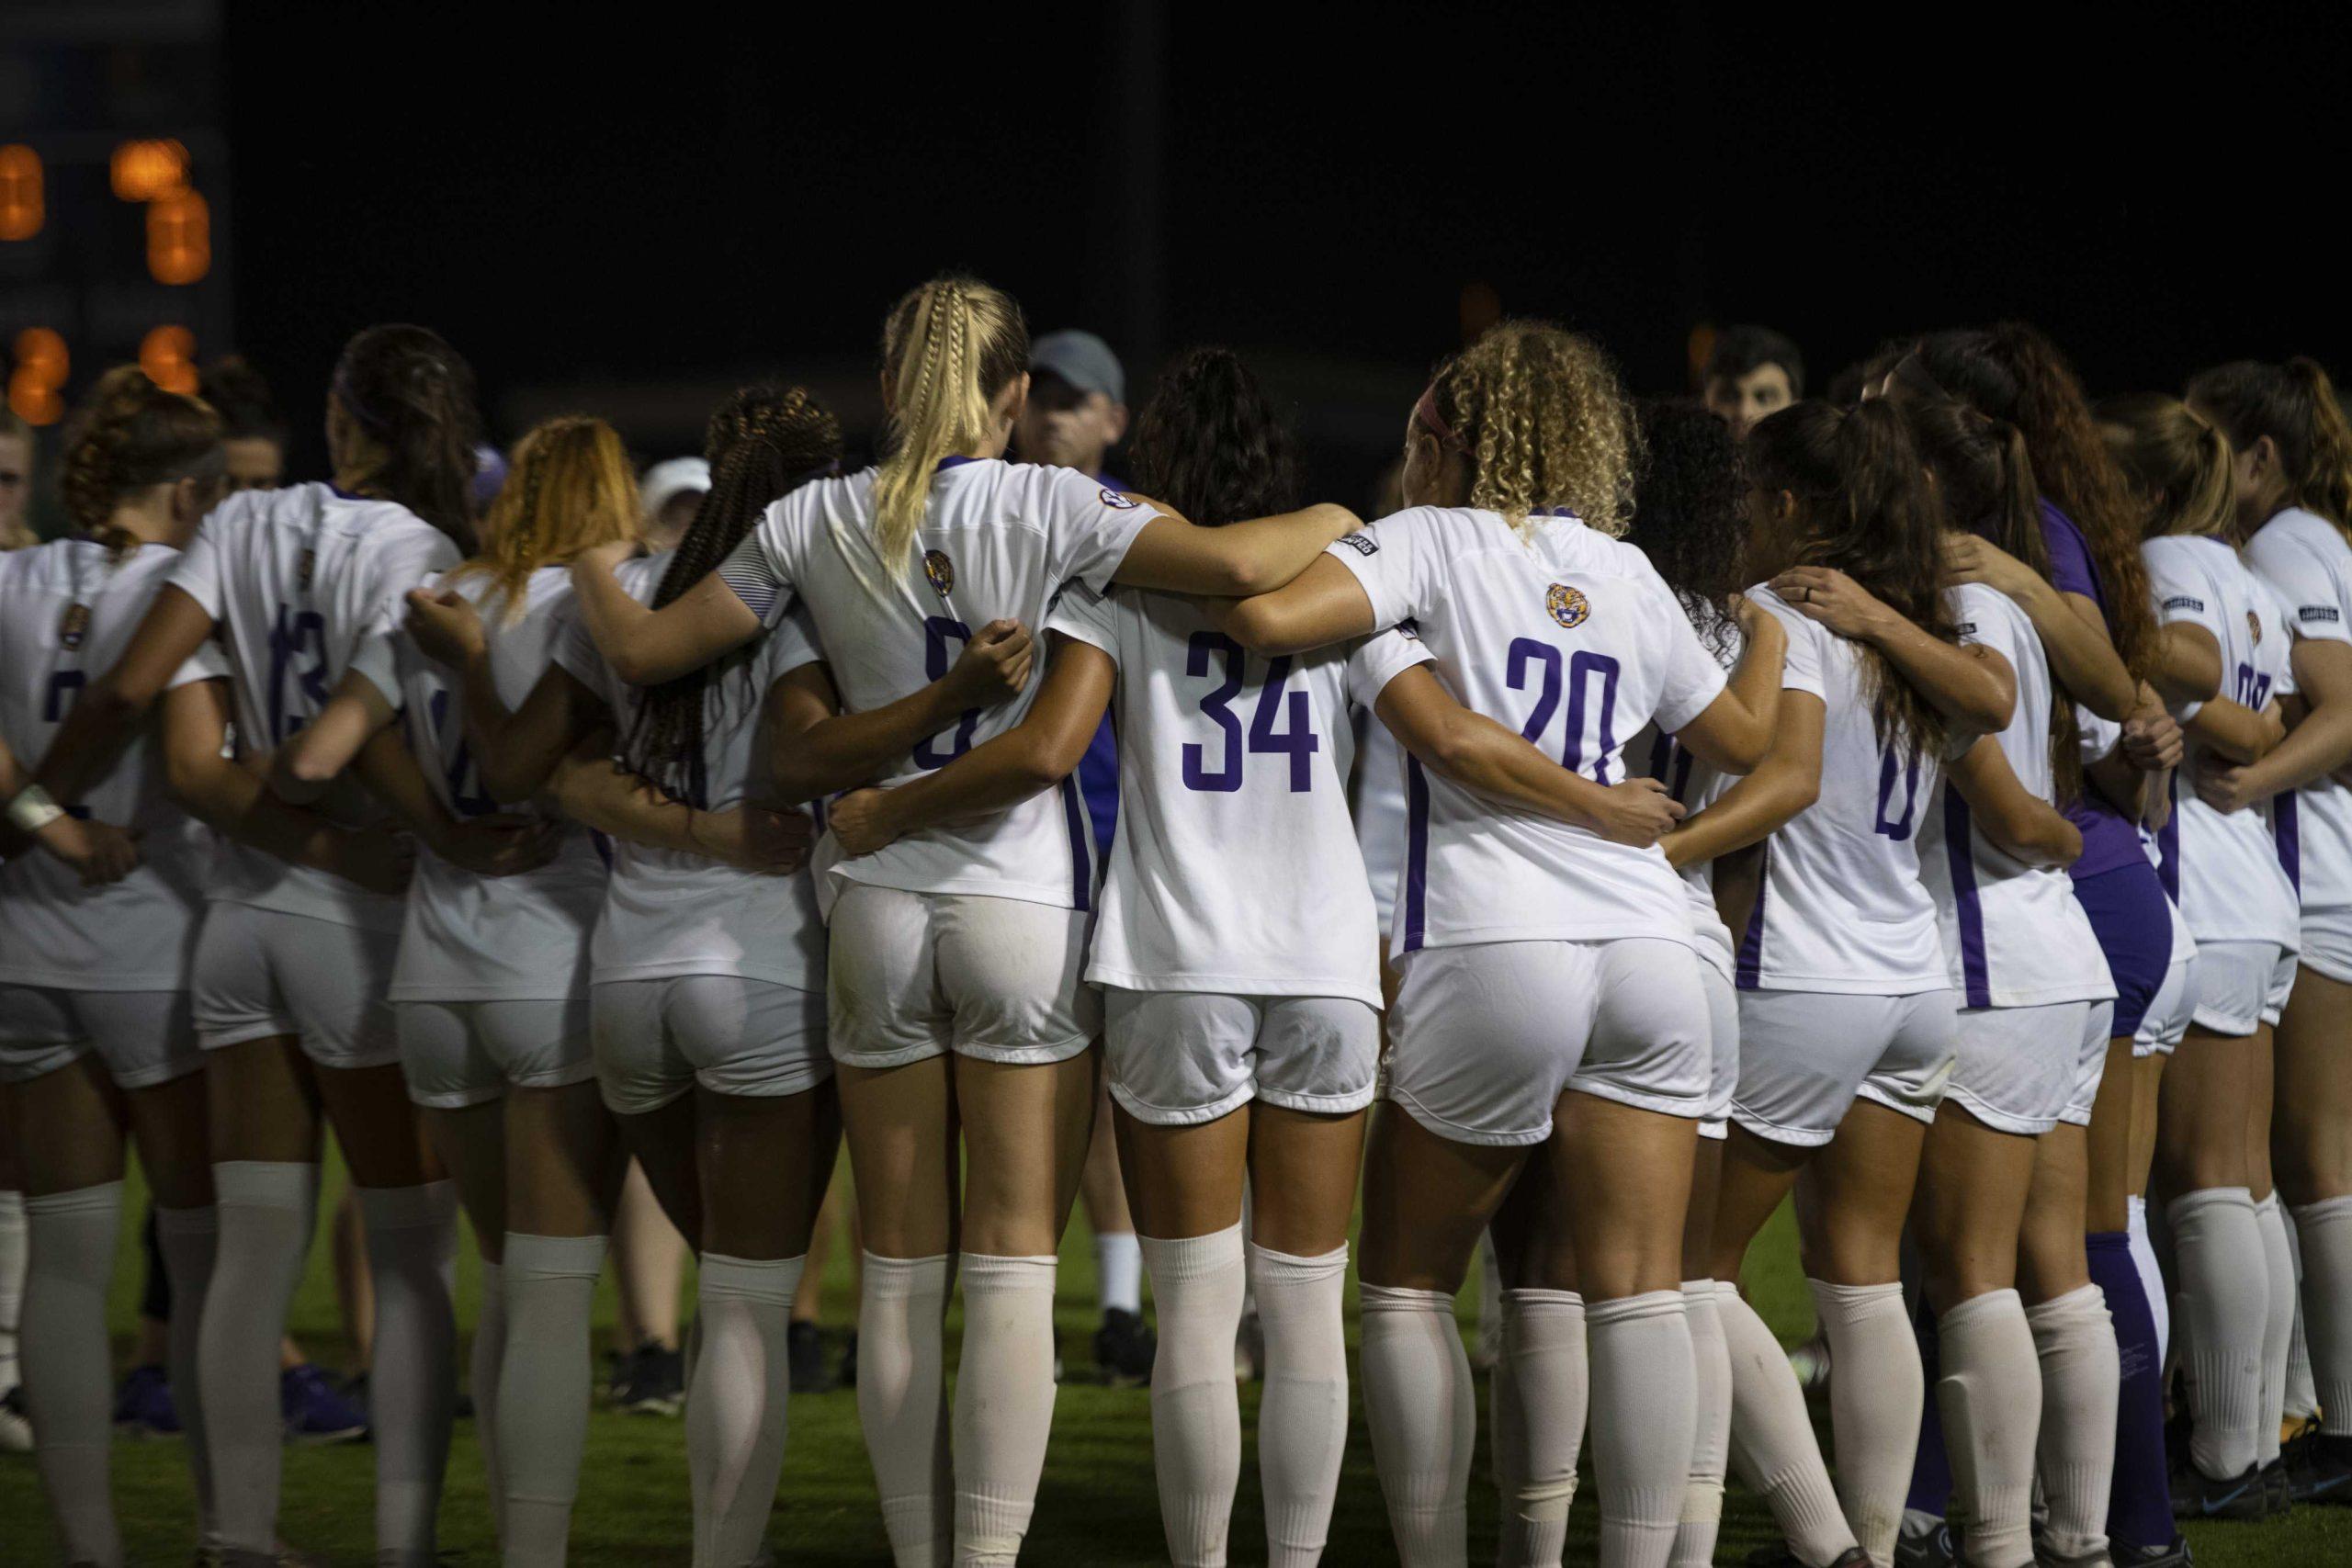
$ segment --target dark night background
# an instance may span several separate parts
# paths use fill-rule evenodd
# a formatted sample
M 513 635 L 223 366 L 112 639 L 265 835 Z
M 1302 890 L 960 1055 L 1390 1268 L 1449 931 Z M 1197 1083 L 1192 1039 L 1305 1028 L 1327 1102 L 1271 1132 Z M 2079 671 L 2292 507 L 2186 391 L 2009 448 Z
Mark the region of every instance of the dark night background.
M 1430 360 L 1461 343 L 1466 288 L 1598 334 L 1643 391 L 1684 390 L 1691 327 L 1761 320 L 1801 341 L 1815 389 L 1889 333 L 2020 314 L 2051 330 L 2096 390 L 2177 384 L 2219 357 L 2308 352 L 2346 369 L 2340 225 L 2345 179 L 2341 25 L 2317 12 L 2171 23 L 2154 9 L 1998 13 L 1979 8 L 1649 7 L 1635 11 L 1464 6 L 1035 7 L 937 14 L 899 7 L 295 6 L 232 0 L 220 12 L 216 105 L 233 186 L 234 337 L 276 382 L 298 429 L 297 472 L 318 464 L 317 408 L 340 341 L 369 321 L 406 318 L 439 327 L 475 362 L 494 436 L 567 404 L 610 414 L 647 457 L 686 448 L 716 393 L 755 373 L 808 378 L 866 423 L 877 321 L 899 290 L 939 268 L 965 266 L 1015 292 L 1035 329 L 1093 325 L 1126 356 L 1136 402 L 1160 354 L 1207 339 L 1251 352 L 1302 412 L 1322 487 L 1360 500 Z

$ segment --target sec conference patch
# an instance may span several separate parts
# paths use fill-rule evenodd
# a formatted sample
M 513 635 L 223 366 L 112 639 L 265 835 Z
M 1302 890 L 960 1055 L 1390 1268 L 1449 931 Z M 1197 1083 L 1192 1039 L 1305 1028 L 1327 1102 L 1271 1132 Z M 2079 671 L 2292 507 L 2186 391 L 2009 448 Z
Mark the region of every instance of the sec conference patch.
M 1580 591 L 1568 585 L 1555 583 L 1547 590 L 1545 601 L 1547 611 L 1563 628 L 1572 629 L 1579 626 L 1589 616 L 1590 605 L 1587 596 Z
M 949 557 L 943 551 L 934 549 L 926 552 L 923 558 L 923 569 L 927 580 L 936 593 L 944 600 L 951 594 L 955 584 L 955 571 Z

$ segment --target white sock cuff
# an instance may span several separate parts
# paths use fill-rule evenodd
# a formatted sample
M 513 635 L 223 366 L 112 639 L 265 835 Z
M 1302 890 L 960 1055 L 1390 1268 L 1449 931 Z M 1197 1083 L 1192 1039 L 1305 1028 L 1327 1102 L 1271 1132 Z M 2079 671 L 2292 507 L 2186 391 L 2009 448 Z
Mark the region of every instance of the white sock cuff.
M 786 1259 L 766 1260 L 748 1259 L 705 1252 L 698 1265 L 697 1299 L 734 1299 L 789 1307 L 806 1262 L 805 1254 Z
M 2275 1188 L 2272 1191 L 2254 1202 L 2257 1215 L 2276 1214 L 2283 1217 L 2285 1212 Z
M 1374 1314 L 1441 1314 L 1451 1316 L 1453 1307 L 1453 1296 L 1449 1292 L 1397 1287 L 1389 1287 L 1359 1281 L 1359 1315 Z
M 1571 1315 L 1582 1319 L 1588 1316 L 1587 1303 L 1578 1292 L 1532 1287 L 1505 1288 L 1500 1296 L 1503 1311 L 1513 1318 L 1525 1319 Z
M 1238 1224 L 1226 1229 L 1195 1237 L 1166 1239 L 1136 1235 L 1142 1256 L 1154 1282 L 1185 1280 L 1227 1271 L 1245 1264 L 1245 1251 L 1241 1226 Z
M 1687 1299 L 1694 1302 L 1702 1298 L 1712 1302 L 1717 1282 L 1711 1278 L 1683 1280 L 1679 1288 Z
M 1719 1312 L 1728 1312 L 1735 1306 L 1745 1304 L 1736 1280 L 1717 1280 L 1713 1282 L 1716 1304 Z
M 1937 1320 L 1939 1335 L 1965 1331 L 1981 1317 L 2023 1315 L 2022 1298 L 2017 1290 L 2009 1288 L 1982 1293 L 1959 1303 L 1942 1313 Z
M 219 1227 L 217 1204 L 207 1204 L 201 1206 L 179 1208 L 154 1207 L 153 1212 L 159 1235 L 192 1236 L 216 1235 Z
M 26 1208 L 26 1199 L 23 1191 L 13 1190 L 0 1190 L 0 1228 L 13 1228 L 21 1225 Z
M 457 1199 L 454 1181 L 445 1179 L 400 1188 L 354 1187 L 365 1227 L 369 1230 L 425 1229 L 454 1224 Z
M 114 1181 L 57 1192 L 27 1197 L 24 1205 L 28 1220 L 43 1216 L 58 1217 L 119 1211 L 124 1183 L 119 1179 Z
M 319 1166 L 307 1162 L 221 1161 L 212 1167 L 217 1205 L 306 1210 L 312 1201 L 319 1174 Z
M 2215 1208 L 2243 1208 L 2250 1212 L 2255 1208 L 2250 1189 L 2240 1187 L 2201 1189 L 2184 1193 L 2169 1201 L 2164 1208 L 2167 1224 L 2177 1229 L 2206 1210 Z
M 1056 1285 L 1059 1259 L 1053 1256 L 1002 1256 L 966 1253 L 959 1254 L 957 1264 L 966 1295 L 1036 1292 L 1052 1293 Z
M 1263 1285 L 1292 1286 L 1310 1284 L 1345 1272 L 1350 1251 L 1345 1244 L 1325 1254 L 1314 1256 L 1293 1255 L 1276 1251 L 1250 1241 L 1246 1244 L 1246 1252 L 1252 1277 Z
M 2104 1325 L 2112 1322 L 2100 1287 L 2094 1281 L 2027 1309 L 2027 1316 L 2037 1331 L 2077 1321 L 2088 1322 L 2094 1319 Z
M 510 1231 L 505 1233 L 503 1243 L 503 1264 L 514 1280 L 573 1278 L 593 1281 L 601 1275 L 609 1240 L 604 1234 L 582 1236 L 552 1236 Z
M 1826 1325 L 1833 1317 L 1850 1318 L 1867 1312 L 1881 1303 L 1891 1299 L 1899 1305 L 1903 1289 L 1899 1282 L 1861 1286 L 1838 1285 L 1808 1277 L 1806 1282 L 1819 1315 Z
M 2299 1224 L 2310 1224 L 2342 1219 L 2352 1219 L 2352 1195 L 2343 1195 L 2293 1207 L 2288 1212 Z
M 1686 1310 L 1682 1292 L 1678 1290 L 1657 1291 L 1602 1302 L 1584 1303 L 1584 1315 L 1589 1326 L 1596 1330 L 1612 1325 L 1657 1318 L 1684 1317 Z
M 943 1254 L 913 1258 L 900 1258 L 877 1255 L 868 1250 L 862 1253 L 861 1293 L 871 1299 L 888 1300 L 945 1295 L 952 1260 L 950 1255 Z

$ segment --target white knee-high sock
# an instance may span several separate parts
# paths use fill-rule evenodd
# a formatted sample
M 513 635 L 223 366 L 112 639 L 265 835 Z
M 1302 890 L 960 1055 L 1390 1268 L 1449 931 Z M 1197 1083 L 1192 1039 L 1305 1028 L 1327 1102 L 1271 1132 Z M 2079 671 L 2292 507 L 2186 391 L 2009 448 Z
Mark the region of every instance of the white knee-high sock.
M 2035 1462 L 2046 1507 L 2049 1554 L 2066 1560 L 2094 1560 L 2108 1551 L 2107 1522 L 2113 1474 L 2120 1376 L 2119 1349 L 2112 1320 L 2098 1285 L 2088 1284 L 2027 1311 L 2041 1373 L 2041 1420 Z
M 1712 1563 L 1720 1526 L 1725 1477 L 1732 1394 L 1729 1353 L 1718 1301 L 1718 1283 L 1712 1280 L 1686 1280 L 1682 1286 L 1692 1346 L 1694 1378 L 1694 1432 L 1688 1480 L 1671 1557 L 1672 1568 L 1705 1568 Z
M 1764 1496 L 1792 1550 L 1807 1568 L 1824 1568 L 1857 1544 L 1819 1450 L 1802 1389 L 1781 1345 L 1731 1281 L 1718 1281 L 1717 1304 L 1730 1361 L 1733 1389 L 1729 1454 L 1745 1480 Z
M 17 1386 L 21 1377 L 19 1345 L 21 1308 L 28 1266 L 28 1245 L 26 1198 L 19 1190 L 0 1190 L 0 1393 Z
M 2132 1257 L 2155 1324 L 2156 1353 L 2159 1365 L 2165 1361 L 2169 1347 L 2171 1309 L 2170 1292 L 2151 1236 L 2146 1200 L 2139 1195 L 2128 1198 L 2128 1234 Z
M 1057 1391 L 1053 1377 L 1055 1348 L 1052 1306 L 1057 1260 L 1052 1256 L 1008 1257 L 967 1253 L 959 1256 L 965 1303 L 965 1337 L 953 1411 L 953 1455 L 956 1492 L 954 1562 L 960 1568 L 986 1568 L 1015 1562 L 1028 1526 L 1049 1437 Z
M 1463 1568 L 1466 1558 L 1465 1500 L 1475 1438 L 1475 1402 L 1468 1361 L 1453 1315 L 1453 1299 L 1446 1292 L 1361 1283 L 1360 1288 L 1361 1351 L 1365 1408 L 1376 1466 L 1400 1558 L 1407 1568 Z
M 1561 1561 L 1591 1393 L 1585 1303 L 1576 1292 L 1526 1287 L 1499 1292 L 1499 1345 L 1490 1381 L 1489 1413 L 1496 1485 L 1500 1495 L 1497 1568 L 1551 1568 Z
M 933 1568 L 946 1561 L 953 1537 L 947 1413 L 942 1367 L 942 1337 L 951 1259 L 946 1255 L 908 1259 L 880 1257 L 869 1251 L 864 1254 L 859 1319 L 857 1405 L 896 1568 Z
M 1142 1309 L 1142 1284 L 1145 1264 L 1140 1236 L 1135 1232 L 1097 1232 L 1092 1240 L 1096 1264 L 1100 1311 L 1120 1310 L 1140 1315 Z
M 379 1568 L 414 1563 L 428 1568 L 436 1555 L 436 1522 L 456 1397 L 456 1327 L 451 1299 L 457 1233 L 455 1183 L 446 1180 L 402 1188 L 356 1188 L 378 1305 L 370 1382 L 370 1413 L 376 1454 L 376 1525 Z
M 1336 1496 L 1349 1423 L 1348 1371 L 1344 1345 L 1343 1296 L 1347 1247 L 1316 1257 L 1297 1257 L 1251 1245 L 1249 1248 L 1250 1269 L 1264 1339 L 1266 1368 L 1258 1419 L 1258 1439 L 1270 1568 L 1312 1568 L 1322 1557 Z
M 2263 1346 L 2262 1405 L 2256 1433 L 2256 1463 L 2267 1465 L 2278 1459 L 2285 1402 L 2287 1369 L 2294 1325 L 2296 1292 L 2293 1261 L 2287 1235 L 2284 1210 L 2274 1191 L 2255 1204 L 2262 1235 L 2267 1284 Z
M 1902 1285 L 1845 1286 L 1807 1280 L 1829 1346 L 1832 1364 L 1831 1399 L 1838 1494 L 1858 1540 L 1878 1568 L 1890 1565 L 1905 1504 L 1925 1399 L 1924 1378 L 1917 1340 L 1904 1306 Z
M 475 1426 L 495 1536 L 503 1551 L 508 1540 L 503 1475 L 499 1440 L 499 1382 L 507 1333 L 503 1264 L 484 1258 L 480 1263 L 481 1273 L 476 1321 L 469 1361 L 468 1386 L 475 1405 Z
M 2268 1266 L 2260 1222 L 2247 1188 L 2204 1189 L 2175 1198 L 2165 1207 L 2179 1273 L 2179 1301 L 2194 1423 L 2190 1446 L 2193 1461 L 2213 1480 L 2233 1480 L 2257 1463 L 2268 1289 Z
M 547 1236 L 508 1231 L 503 1238 L 504 1349 L 499 1363 L 495 1422 L 502 1483 L 504 1560 L 510 1568 L 560 1568 L 564 1562 L 587 1425 L 591 1380 L 590 1309 L 608 1244 L 605 1235 Z
M 2352 1196 L 2341 1196 L 2298 1207 L 2293 1211 L 2304 1275 L 2301 1292 L 2324 1431 L 2335 1436 L 2352 1436 Z
M 695 1568 L 749 1568 L 761 1555 L 786 1449 L 789 1368 L 787 1345 L 790 1308 L 806 1259 L 750 1260 L 705 1252 L 699 1261 L 697 1317 L 703 1326 L 701 1349 L 687 1395 L 685 1417 L 693 1501 Z M 511 1478 L 519 1457 L 510 1450 L 507 1461 Z M 510 1479 L 510 1506 L 517 1483 Z
M 1990 1292 L 1962 1302 L 1942 1314 L 1937 1323 L 1942 1368 L 1936 1393 L 1954 1478 L 1958 1516 L 1965 1521 L 1967 1561 L 1983 1568 L 2014 1568 L 2033 1562 L 2030 1514 L 2037 1442 L 2041 1425 L 2041 1392 L 2035 1342 L 2019 1295 L 2014 1289 Z M 2102 1433 L 2111 1448 L 2112 1419 Z M 1848 1372 L 1832 1353 L 1838 1378 Z M 1842 1468 L 1846 1444 L 1838 1444 Z
M 306 1162 L 224 1161 L 213 1165 L 219 1231 L 213 1278 L 201 1307 L 198 1361 L 221 1542 L 229 1551 L 272 1552 L 279 1487 L 282 1427 L 278 1389 L 279 1345 L 314 1224 L 319 1167 Z M 175 1303 L 175 1311 L 197 1311 L 197 1303 Z
M 1601 1519 L 1599 1562 L 1606 1568 L 1667 1568 L 1688 1483 L 1695 1419 L 1695 1374 L 1683 1292 L 1676 1288 L 1589 1304 L 1592 1436 Z
M 1238 1402 L 1231 1356 L 1247 1279 L 1244 1247 L 1239 1224 L 1192 1239 L 1138 1238 L 1159 1310 L 1159 1340 L 1151 1383 L 1152 1441 L 1163 1525 L 1171 1562 L 1178 1568 L 1222 1568 L 1241 1453 Z
M 21 1312 L 22 1371 L 40 1481 L 69 1562 L 119 1568 L 124 1555 L 111 1502 L 109 1471 L 111 1383 L 106 1309 L 120 1215 L 122 1183 L 118 1181 L 28 1199 L 28 1264 Z
M 2318 1411 L 2315 1376 L 2310 1355 L 2304 1309 L 2301 1297 L 2303 1276 L 2299 1226 L 2282 1202 L 2280 1210 L 2288 1252 L 2297 1292 L 2292 1332 L 2289 1351 L 2284 1405 L 2287 1420 L 2299 1423 L 2310 1420 Z
M 193 1487 L 198 1504 L 200 1544 L 209 1549 L 219 1545 L 213 1483 L 198 1359 L 202 1306 L 212 1276 L 218 1239 L 218 1211 L 212 1204 L 196 1208 L 154 1210 L 158 1242 L 175 1307 L 167 1331 L 167 1376 L 183 1430 Z

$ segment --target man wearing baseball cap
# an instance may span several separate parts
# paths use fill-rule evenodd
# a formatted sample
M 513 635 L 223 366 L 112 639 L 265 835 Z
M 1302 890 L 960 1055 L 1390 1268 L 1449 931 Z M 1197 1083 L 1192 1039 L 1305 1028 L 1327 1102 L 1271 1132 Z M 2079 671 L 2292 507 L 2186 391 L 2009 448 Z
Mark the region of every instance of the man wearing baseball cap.
M 1128 423 L 1124 367 L 1102 338 L 1082 330 L 1063 330 L 1044 334 L 1032 344 L 1030 391 L 1014 431 L 1015 452 L 1023 462 L 1076 468 L 1114 491 L 1127 486 L 1103 468 L 1108 452 L 1124 436 Z M 1106 1082 L 1092 1145 L 1081 1179 L 1081 1192 L 1092 1229 L 1102 1319 L 1094 1345 L 1098 1363 L 1109 1382 L 1126 1383 L 1148 1381 L 1156 1353 L 1155 1340 L 1142 1319 L 1142 1258 L 1120 1177 Z M 1107 853 L 1116 824 L 1118 777 L 1115 737 L 1107 715 L 1077 770 L 1099 854 Z

